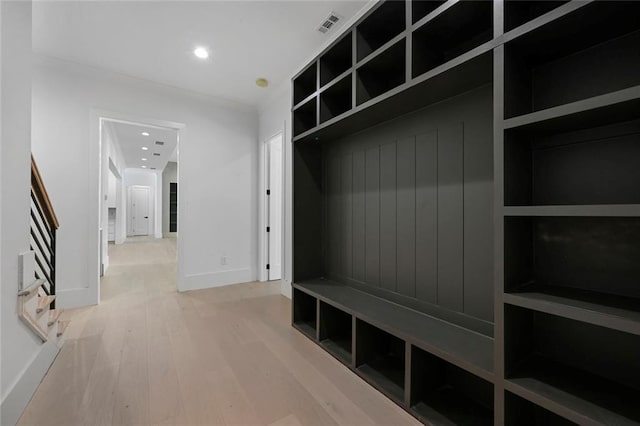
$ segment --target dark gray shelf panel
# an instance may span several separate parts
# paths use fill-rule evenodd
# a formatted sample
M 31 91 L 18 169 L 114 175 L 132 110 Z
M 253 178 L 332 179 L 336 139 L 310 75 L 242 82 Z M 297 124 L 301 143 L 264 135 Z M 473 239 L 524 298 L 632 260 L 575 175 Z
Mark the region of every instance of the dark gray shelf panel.
M 351 32 L 348 32 L 326 52 L 320 57 L 320 86 L 322 87 L 333 80 L 352 67 L 352 39 Z
M 415 24 L 419 21 L 424 18 L 446 2 L 446 0 L 411 0 L 412 14 L 412 24 Z
M 427 424 L 450 425 L 493 425 L 494 390 L 492 384 L 415 347 L 411 347 L 411 375 L 410 406 L 415 415 Z
M 293 104 L 296 105 L 306 99 L 317 90 L 317 62 L 316 61 L 296 77 L 293 81 Z
M 376 99 L 357 106 L 337 119 L 330 120 L 313 129 L 294 138 L 295 143 L 299 142 L 331 139 L 348 135 L 430 105 L 474 89 L 491 83 L 493 66 L 493 58 L 491 52 L 491 45 L 486 45 L 483 49 L 465 54 L 451 62 L 435 69 L 417 79 L 411 86 L 404 84 L 380 96 Z
M 323 302 L 320 302 L 320 314 L 319 339 L 322 345 L 330 352 L 346 364 L 350 366 L 352 359 L 353 345 L 352 324 L 352 316 L 349 314 Z
M 377 97 L 405 83 L 406 77 L 405 67 L 406 63 L 405 58 L 406 44 L 403 38 L 401 40 L 358 68 L 356 72 L 356 104 L 359 105 Z
M 634 86 L 640 84 L 640 59 L 635 52 L 640 39 L 640 2 L 605 1 L 590 3 L 578 9 L 505 44 L 505 114 L 508 118 L 565 104 Z
M 389 332 L 443 359 L 487 380 L 493 380 L 493 339 L 465 329 L 349 287 L 325 279 L 318 279 L 294 283 L 294 288 L 307 292 L 315 297 Z
M 588 126 L 593 127 L 631 120 L 637 118 L 640 114 L 640 85 L 555 107 L 515 117 L 505 120 L 503 126 L 506 130 L 519 128 L 534 133 L 548 133 L 556 131 L 567 131 L 579 129 Z
M 484 0 L 480 1 L 461 1 L 448 8 L 421 27 L 412 32 L 412 74 L 414 78 L 467 52 L 491 40 L 493 35 L 493 2 Z
M 516 395 L 516 394 L 506 391 L 505 394 L 505 426 L 569 426 L 577 424 Z
M 386 0 L 376 7 L 356 28 L 357 60 L 360 61 L 381 47 L 406 29 L 406 16 L 405 12 L 406 2 L 395 0 Z
M 567 3 L 570 0 L 549 0 L 545 1 L 535 0 L 506 0 L 504 3 L 504 28 L 505 32 L 510 31 Z
M 321 345 L 330 353 L 346 365 L 350 365 L 352 360 L 351 341 L 326 339 L 321 341 Z
M 548 286 L 531 286 L 531 288 L 525 287 L 518 292 L 504 294 L 504 301 L 508 304 L 580 321 L 629 333 L 640 335 L 640 299 L 635 300 L 622 297 L 584 291 L 577 289 Z
M 351 74 L 346 74 L 342 79 L 326 89 L 320 95 L 320 123 L 325 122 L 341 115 L 352 108 L 352 78 Z
M 316 340 L 317 328 L 317 301 L 315 298 L 304 292 L 294 289 L 292 293 L 293 300 L 292 303 L 292 325 L 314 340 Z
M 297 322 L 293 323 L 293 327 L 294 327 L 310 338 L 314 340 L 316 340 L 316 327 L 315 323 L 311 322 Z
M 313 128 L 317 125 L 317 105 L 316 98 L 314 97 L 298 108 L 293 113 L 293 123 L 294 135 L 299 135 Z
M 400 375 L 405 373 L 399 371 L 397 363 L 387 359 L 375 360 L 372 364 L 366 364 L 357 368 L 357 372 L 369 383 L 397 402 L 402 403 L 404 396 L 404 389 L 403 385 L 399 383 Z
M 640 216 L 640 204 L 629 204 L 601 205 L 596 204 L 592 205 L 551 205 L 519 206 L 504 206 L 504 216 L 554 216 L 561 217 L 565 216 L 572 217 L 576 216 L 597 217 L 636 217 Z

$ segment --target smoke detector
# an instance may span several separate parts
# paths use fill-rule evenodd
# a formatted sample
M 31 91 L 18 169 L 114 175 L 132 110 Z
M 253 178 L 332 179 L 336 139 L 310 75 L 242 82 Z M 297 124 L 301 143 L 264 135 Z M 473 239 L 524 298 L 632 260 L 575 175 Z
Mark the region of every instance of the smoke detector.
M 331 12 L 329 16 L 325 19 L 321 25 L 319 26 L 318 31 L 324 34 L 325 34 L 330 31 L 341 18 L 342 17 L 335 12 Z

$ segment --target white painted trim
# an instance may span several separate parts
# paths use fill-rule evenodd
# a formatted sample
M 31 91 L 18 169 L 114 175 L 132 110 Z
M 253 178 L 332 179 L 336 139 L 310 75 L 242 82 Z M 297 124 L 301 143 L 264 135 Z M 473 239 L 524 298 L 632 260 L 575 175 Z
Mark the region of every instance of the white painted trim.
M 87 288 L 77 288 L 75 289 L 59 289 L 56 293 L 56 304 L 58 308 L 69 309 L 94 305 L 98 304 L 97 291 Z
M 281 283 L 281 294 L 289 299 L 292 299 L 292 291 L 291 282 L 283 279 Z
M 41 346 L 40 350 L 5 397 L 1 404 L 0 409 L 1 414 L 0 423 L 4 426 L 15 425 L 18 421 L 23 412 L 60 350 L 54 341 L 48 341 Z
M 255 281 L 255 277 L 251 269 L 252 268 L 246 268 L 222 271 L 199 274 L 187 275 L 184 280 L 184 285 L 179 286 L 179 291 L 187 291 L 224 286 Z

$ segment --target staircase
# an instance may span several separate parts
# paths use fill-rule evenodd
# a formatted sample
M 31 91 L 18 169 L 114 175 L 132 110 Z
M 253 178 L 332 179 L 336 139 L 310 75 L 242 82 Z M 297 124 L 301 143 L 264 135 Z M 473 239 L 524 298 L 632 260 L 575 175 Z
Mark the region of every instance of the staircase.
M 30 252 L 22 254 L 20 264 L 22 281 L 18 293 L 18 314 L 21 320 L 44 342 L 51 339 L 58 340 L 63 334 L 69 322 L 60 320 L 62 311 L 56 308 L 56 234 L 59 224 L 35 161 L 32 156 L 31 161 L 31 201 Z

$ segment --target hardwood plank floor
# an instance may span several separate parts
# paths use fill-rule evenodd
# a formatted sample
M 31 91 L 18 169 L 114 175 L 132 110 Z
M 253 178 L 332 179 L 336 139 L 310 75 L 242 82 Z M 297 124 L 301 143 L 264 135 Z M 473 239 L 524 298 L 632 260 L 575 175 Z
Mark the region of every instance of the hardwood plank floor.
M 155 241 L 138 241 L 110 247 L 111 265 L 101 283 L 102 303 L 98 306 L 63 312 L 63 318 L 72 318 L 64 346 L 19 421 L 18 425 L 262 425 L 284 426 L 319 425 L 418 425 L 418 422 L 290 326 L 290 301 L 279 294 L 280 283 L 251 283 L 183 293 L 176 292 L 175 238 Z

